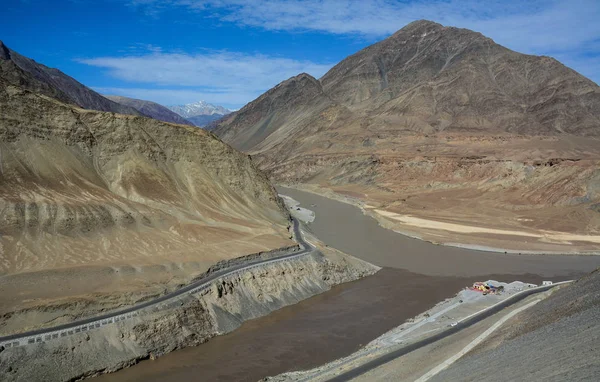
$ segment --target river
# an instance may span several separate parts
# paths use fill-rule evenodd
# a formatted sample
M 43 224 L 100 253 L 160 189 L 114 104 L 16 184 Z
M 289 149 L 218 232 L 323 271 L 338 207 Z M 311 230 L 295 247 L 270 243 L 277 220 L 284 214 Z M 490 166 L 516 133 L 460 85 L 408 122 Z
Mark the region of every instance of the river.
M 600 257 L 576 256 L 506 255 L 439 246 L 409 238 L 380 227 L 375 220 L 365 215 L 356 207 L 312 194 L 295 190 L 279 188 L 281 192 L 299 201 L 301 205 L 316 212 L 316 219 L 308 228 L 322 241 L 347 253 L 385 267 L 374 276 L 334 287 L 330 291 L 277 311 L 265 317 L 246 322 L 237 330 L 227 335 L 217 337 L 200 346 L 177 351 L 152 361 L 144 361 L 130 368 L 100 377 L 100 381 L 256 381 L 265 377 L 288 371 L 310 368 L 349 354 L 376 337 L 406 320 L 422 312 L 476 280 L 494 279 L 504 281 L 520 280 L 539 283 L 543 278 L 556 281 L 579 276 L 600 266 Z
M 514 275 L 533 274 L 545 277 L 562 277 L 566 280 L 588 272 L 600 266 L 600 256 L 544 255 L 525 255 L 478 251 L 468 249 L 438 245 L 405 236 L 381 227 L 375 219 L 362 213 L 358 207 L 306 192 L 279 187 L 279 192 L 290 196 L 300 202 L 302 207 L 315 210 L 316 218 L 309 228 L 323 242 L 342 251 L 380 266 L 407 270 L 425 275 L 452 276 L 470 276 L 497 273 Z

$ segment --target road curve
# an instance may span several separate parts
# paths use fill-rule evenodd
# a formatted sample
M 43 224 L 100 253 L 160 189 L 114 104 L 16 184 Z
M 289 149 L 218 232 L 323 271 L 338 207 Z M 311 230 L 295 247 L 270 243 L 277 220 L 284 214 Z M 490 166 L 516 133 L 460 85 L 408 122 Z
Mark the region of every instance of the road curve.
M 190 292 L 194 293 L 209 287 L 212 282 L 222 277 L 244 270 L 268 264 L 287 260 L 305 255 L 313 251 L 314 247 L 304 240 L 300 229 L 300 225 L 297 219 L 292 218 L 294 236 L 297 243 L 301 246 L 301 250 L 284 255 L 265 260 L 261 260 L 233 266 L 213 273 L 204 278 L 193 282 L 179 289 L 154 299 L 123 309 L 102 315 L 76 321 L 48 328 L 39 329 L 0 337 L 0 347 L 6 348 L 44 342 L 51 339 L 55 339 L 96 328 L 138 315 L 140 310 L 156 305 Z
M 454 334 L 479 322 L 499 312 L 503 309 L 520 301 L 531 295 L 546 291 L 556 286 L 571 282 L 571 281 L 562 282 L 534 288 L 518 293 L 495 305 L 463 320 L 453 327 L 448 328 L 444 331 L 418 341 L 381 356 L 355 368 L 327 380 L 329 382 L 337 382 L 348 381 L 384 364 L 409 353 Z

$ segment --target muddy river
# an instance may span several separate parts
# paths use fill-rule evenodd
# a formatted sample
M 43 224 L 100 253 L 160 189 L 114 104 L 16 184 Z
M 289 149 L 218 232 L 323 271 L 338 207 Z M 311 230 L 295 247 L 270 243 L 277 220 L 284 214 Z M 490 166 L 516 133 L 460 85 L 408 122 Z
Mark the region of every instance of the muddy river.
M 288 371 L 310 368 L 349 354 L 376 337 L 459 291 L 463 287 L 477 280 L 494 279 L 504 281 L 522 280 L 538 283 L 545 279 L 557 281 L 578 276 L 600 266 L 600 257 L 570 256 L 533 256 L 497 254 L 439 246 L 406 237 L 380 227 L 374 219 L 366 216 L 356 207 L 312 194 L 293 190 L 279 189 L 300 202 L 302 206 L 315 210 L 316 218 L 309 229 L 325 243 L 340 250 L 384 267 L 376 275 L 354 282 L 338 286 L 327 292 L 273 313 L 268 316 L 244 323 L 241 328 L 228 335 L 217 337 L 200 346 L 177 351 L 153 361 L 144 361 L 128 369 L 100 377 L 99 381 L 256 381 L 265 377 Z
M 405 236 L 381 227 L 374 218 L 364 215 L 359 208 L 349 204 L 336 201 L 314 194 L 280 187 L 279 192 L 290 196 L 300 202 L 302 207 L 315 210 L 317 219 L 308 227 L 323 242 L 342 251 L 380 266 L 404 269 L 414 272 L 429 275 L 469 276 L 496 273 L 519 275 L 530 273 L 542 276 L 561 276 L 568 279 L 590 271 L 600 266 L 600 256 L 519 255 L 479 251 L 438 245 Z

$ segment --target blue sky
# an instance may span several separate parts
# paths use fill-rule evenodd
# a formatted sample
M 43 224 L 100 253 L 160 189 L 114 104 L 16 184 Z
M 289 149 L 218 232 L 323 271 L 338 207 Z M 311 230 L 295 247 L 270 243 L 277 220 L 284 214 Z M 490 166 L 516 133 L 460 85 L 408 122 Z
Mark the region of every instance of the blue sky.
M 232 108 L 241 107 L 281 81 L 304 71 L 319 77 L 341 59 L 388 36 L 411 21 L 425 18 L 450 26 L 463 27 L 479 31 L 503 45 L 523 53 L 553 56 L 598 83 L 600 78 L 600 0 L 544 1 L 489 0 L 481 1 L 467 0 L 403 1 L 381 0 L 76 0 L 0 0 L 3 8 L 0 37 L 7 46 L 46 65 L 58 68 L 85 84 L 104 94 L 116 94 L 155 101 L 166 105 L 186 103 L 202 100 Z

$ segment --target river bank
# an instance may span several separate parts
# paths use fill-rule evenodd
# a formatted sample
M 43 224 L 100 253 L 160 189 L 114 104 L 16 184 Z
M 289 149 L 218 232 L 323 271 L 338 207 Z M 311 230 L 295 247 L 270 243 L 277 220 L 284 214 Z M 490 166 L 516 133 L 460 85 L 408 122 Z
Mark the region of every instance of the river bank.
M 544 280 L 558 281 L 579 276 L 595 268 L 600 258 L 587 256 L 527 256 L 495 254 L 441 246 L 405 237 L 382 227 L 355 207 L 325 198 L 310 199 L 316 195 L 280 189 L 282 193 L 289 195 L 299 202 L 298 206 L 315 212 L 315 220 L 308 225 L 308 240 L 312 242 L 317 238 L 330 246 L 385 267 L 374 275 L 357 281 L 336 286 L 329 291 L 274 312 L 267 316 L 246 322 L 237 330 L 224 336 L 217 337 L 203 345 L 174 352 L 153 361 L 146 361 L 117 373 L 103 376 L 103 381 L 173 381 L 191 379 L 226 381 L 256 381 L 265 377 L 296 370 L 309 369 L 350 354 L 379 336 L 426 311 L 474 282 L 490 279 L 507 282 L 518 280 L 539 284 Z
M 435 204 L 431 205 L 429 210 L 421 212 L 401 213 L 398 205 L 392 208 L 381 202 L 370 200 L 367 194 L 323 187 L 314 184 L 279 185 L 280 189 L 291 189 L 314 194 L 355 206 L 361 209 L 363 213 L 375 219 L 383 227 L 406 236 L 439 245 L 481 251 L 513 254 L 578 255 L 600 255 L 600 235 L 586 235 L 569 232 L 561 232 L 553 230 L 534 229 L 522 225 L 532 219 L 524 218 L 515 218 L 513 224 L 508 225 L 505 218 L 502 224 L 494 224 L 493 216 L 484 224 L 474 220 L 467 224 L 464 219 L 456 220 L 439 216 L 435 211 Z
M 321 382 L 328 381 L 341 374 L 356 372 L 360 375 L 359 369 L 367 367 L 368 363 L 378 359 L 385 359 L 394 353 L 400 352 L 404 348 L 436 335 L 442 336 L 443 332 L 474 316 L 512 299 L 516 301 L 519 295 L 526 295 L 537 290 L 548 288 L 517 281 L 510 283 L 504 283 L 493 280 L 487 280 L 486 284 L 502 287 L 501 291 L 484 295 L 480 292 L 467 288 L 462 290 L 454 296 L 438 303 L 433 307 L 408 320 L 399 326 L 378 337 L 356 352 L 347 357 L 342 358 L 310 370 L 280 374 L 267 380 L 274 382 Z M 419 361 L 422 369 L 432 368 L 433 366 L 426 354 Z M 543 291 L 535 295 L 536 300 L 546 297 L 551 293 Z M 409 377 L 405 375 L 401 380 L 415 380 L 419 375 L 413 375 Z M 374 379 L 365 378 L 361 375 L 362 380 L 380 380 L 381 376 Z M 407 364 L 402 366 L 407 369 Z M 527 301 L 529 297 L 523 297 Z M 519 305 L 518 301 L 514 304 Z
M 145 359 L 153 359 L 179 349 L 204 343 L 216 336 L 228 333 L 238 328 L 243 322 L 260 317 L 286 306 L 295 304 L 307 298 L 330 290 L 332 286 L 364 277 L 376 272 L 379 268 L 332 250 L 326 250 L 322 253 L 314 251 L 308 254 L 284 261 L 266 263 L 215 279 L 208 288 L 192 293 L 186 293 L 164 303 L 141 311 L 133 317 L 94 329 L 77 331 L 69 336 L 27 345 L 0 349 L 0 379 L 8 381 L 31 381 L 46 380 L 67 381 L 89 377 L 122 369 Z
M 498 253 L 438 245 L 415 238 L 403 235 L 381 226 L 378 221 L 371 216 L 364 214 L 360 208 L 353 204 L 336 200 L 310 192 L 284 187 L 278 187 L 279 192 L 290 196 L 299 202 L 301 207 L 313 209 L 316 213 L 316 218 L 308 227 L 320 240 L 341 251 L 379 266 L 403 269 L 426 275 L 439 276 L 466 276 L 485 275 L 493 273 L 499 274 L 518 275 L 533 274 L 545 277 L 557 276 L 563 280 L 576 278 L 600 266 L 600 256 L 580 255 L 550 255 Z M 522 281 L 534 282 L 521 277 Z

